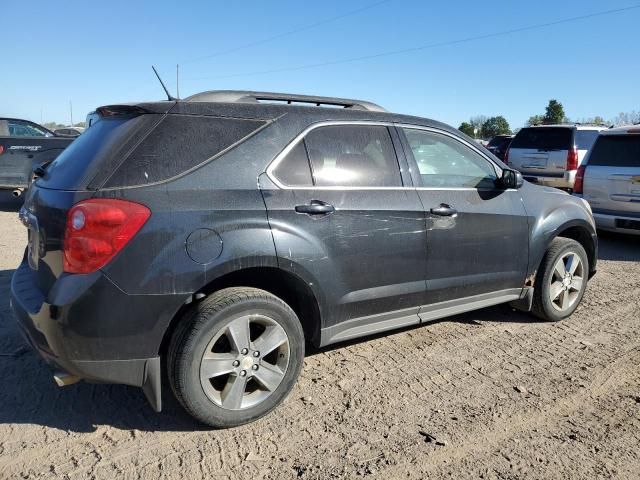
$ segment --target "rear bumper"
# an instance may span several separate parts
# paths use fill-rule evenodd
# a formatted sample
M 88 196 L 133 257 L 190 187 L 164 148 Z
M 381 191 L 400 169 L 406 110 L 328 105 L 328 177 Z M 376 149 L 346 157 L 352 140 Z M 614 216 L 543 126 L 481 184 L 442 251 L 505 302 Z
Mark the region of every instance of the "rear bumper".
M 531 173 L 522 172 L 523 178 L 528 181 L 534 184 L 565 189 L 573 189 L 575 181 L 576 171 L 568 171 L 559 176 L 548 176 Z
M 640 235 L 640 217 L 626 216 L 624 214 L 606 213 L 602 213 L 594 212 L 593 215 L 597 228 L 602 230 L 628 234 L 635 235 Z
M 157 410 L 161 409 L 160 388 L 160 363 L 159 350 L 165 330 L 173 313 L 169 301 L 173 296 L 128 295 L 120 290 L 100 272 L 88 275 L 75 275 L 61 276 L 45 298 L 37 286 L 35 273 L 24 260 L 13 276 L 11 284 L 11 305 L 22 333 L 26 340 L 53 368 L 89 381 L 124 384 L 143 388 L 152 406 Z

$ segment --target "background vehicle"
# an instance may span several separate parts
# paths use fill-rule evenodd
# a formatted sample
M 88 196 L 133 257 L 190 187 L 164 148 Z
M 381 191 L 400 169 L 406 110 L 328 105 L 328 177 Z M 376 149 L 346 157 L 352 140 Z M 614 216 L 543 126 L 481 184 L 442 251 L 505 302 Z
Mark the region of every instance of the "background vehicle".
M 84 129 L 85 128 L 79 127 L 75 127 L 71 126 L 73 127 L 67 127 L 61 128 L 54 130 L 54 134 L 58 136 L 67 136 L 76 137 L 83 133 Z
M 99 120 L 100 116 L 96 111 L 92 111 L 87 114 L 85 122 L 86 127 L 84 128 L 89 128 L 93 125 Z
M 492 137 L 486 146 L 488 150 L 502 160 L 504 159 L 504 156 L 513 138 L 513 135 L 497 135 Z
M 589 125 L 549 125 L 528 127 L 521 129 L 512 141 L 505 158 L 506 163 L 523 174 L 524 178 L 534 183 L 570 190 L 573 188 L 576 173 L 590 147 L 592 146 L 599 132 L 607 128 L 603 126 L 590 126 Z
M 142 387 L 154 408 L 161 409 L 161 361 L 165 361 L 172 390 L 187 411 L 202 422 L 219 427 L 247 423 L 273 410 L 292 389 L 302 365 L 306 341 L 321 346 L 505 302 L 549 320 L 560 320 L 574 312 L 596 267 L 597 236 L 587 203 L 560 191 L 531 185 L 457 130 L 435 121 L 390 113 L 367 101 L 273 93 L 223 91 L 200 93 L 184 100 L 101 107 L 101 118 L 55 160 L 29 190 L 20 215 L 29 232 L 28 252 L 12 278 L 12 305 L 27 340 L 57 369 L 56 379 L 61 386 L 82 378 Z
M 640 125 L 603 130 L 578 172 L 574 192 L 583 196 L 591 205 L 596 224 L 599 229 L 640 235 Z
M 37 167 L 52 161 L 72 142 L 73 138 L 55 136 L 53 132 L 35 123 L 25 120 L 6 118 L 0 118 L 0 189 L 14 190 L 14 194 L 20 195 L 23 189 L 27 188 L 31 181 L 33 169 Z

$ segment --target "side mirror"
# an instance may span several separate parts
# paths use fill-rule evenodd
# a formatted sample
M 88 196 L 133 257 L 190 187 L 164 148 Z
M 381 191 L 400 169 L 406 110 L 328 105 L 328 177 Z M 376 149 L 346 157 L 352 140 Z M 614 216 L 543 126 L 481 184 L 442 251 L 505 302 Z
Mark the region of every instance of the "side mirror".
M 520 172 L 509 168 L 505 168 L 502 172 L 502 176 L 500 182 L 502 187 L 506 189 L 512 188 L 513 189 L 517 189 L 521 188 L 524 182 L 523 178 Z

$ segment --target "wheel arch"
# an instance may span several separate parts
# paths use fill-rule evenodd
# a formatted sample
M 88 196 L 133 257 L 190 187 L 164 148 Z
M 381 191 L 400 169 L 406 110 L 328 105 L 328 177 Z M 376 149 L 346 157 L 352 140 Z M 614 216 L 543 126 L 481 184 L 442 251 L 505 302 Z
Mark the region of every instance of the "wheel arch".
M 193 303 L 221 289 L 231 287 L 253 287 L 267 291 L 280 298 L 292 308 L 301 322 L 306 341 L 318 347 L 320 341 L 320 333 L 322 326 L 321 306 L 316 293 L 305 281 L 295 274 L 277 267 L 251 267 L 227 273 L 209 282 L 200 289 L 191 297 L 193 300 L 182 305 L 172 318 L 164 334 L 160 347 L 159 355 L 166 354 L 170 340 L 185 311 L 192 307 Z

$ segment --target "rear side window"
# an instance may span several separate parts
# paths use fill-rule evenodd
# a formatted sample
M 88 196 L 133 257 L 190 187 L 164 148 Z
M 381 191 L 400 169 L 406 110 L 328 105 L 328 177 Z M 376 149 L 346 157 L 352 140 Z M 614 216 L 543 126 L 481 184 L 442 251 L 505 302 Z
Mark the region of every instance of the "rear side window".
M 590 150 L 598 137 L 600 131 L 594 130 L 577 130 L 576 133 L 575 142 L 578 149 L 583 150 Z
M 304 141 L 301 141 L 284 157 L 274 170 L 274 174 L 280 182 L 288 186 L 295 187 L 307 187 L 312 186 L 312 178 L 307 154 Z
M 176 115 L 169 115 L 138 145 L 107 181 L 105 187 L 116 187 L 142 185 L 166 180 L 183 173 L 203 163 L 238 143 L 264 125 L 265 121 L 216 117 Z M 98 128 L 104 122 L 100 121 L 94 124 L 88 132 Z
M 588 165 L 605 166 L 628 167 L 640 167 L 640 135 L 602 135 L 597 140 L 588 161 Z
M 552 150 L 568 150 L 573 147 L 572 138 L 572 128 L 542 127 L 536 127 L 534 128 L 524 128 L 520 130 L 513 140 L 511 144 L 510 148 L 531 149 L 547 151 Z
M 9 135 L 17 137 L 40 137 L 51 136 L 48 132 L 43 129 L 32 124 L 25 122 L 8 120 L 8 125 Z
M 388 129 L 382 126 L 350 125 L 323 126 L 313 130 L 305 137 L 305 141 L 313 172 L 315 186 L 378 187 L 389 187 L 402 186 L 402 182 L 398 162 Z

